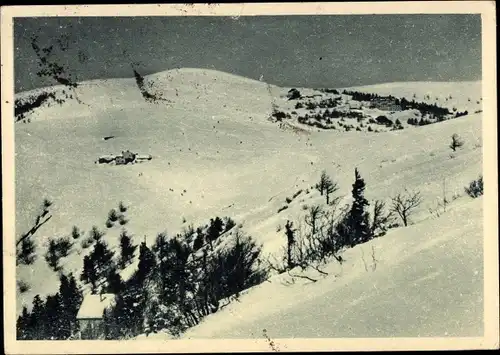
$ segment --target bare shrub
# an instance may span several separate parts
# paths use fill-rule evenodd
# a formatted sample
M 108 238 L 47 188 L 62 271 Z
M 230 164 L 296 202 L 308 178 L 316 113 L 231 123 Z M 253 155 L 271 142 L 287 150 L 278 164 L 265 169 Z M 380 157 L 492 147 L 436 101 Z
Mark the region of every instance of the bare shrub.
M 480 174 L 479 178 L 470 182 L 469 186 L 464 188 L 466 193 L 472 198 L 476 198 L 482 195 L 483 195 L 483 176 L 481 175 Z
M 403 222 L 404 226 L 408 225 L 409 218 L 416 208 L 421 204 L 422 200 L 419 191 L 411 192 L 406 189 L 404 193 L 400 193 L 394 197 L 391 198 L 392 202 L 390 209 L 391 212 L 396 213 L 400 217 Z
M 304 219 L 306 224 L 308 224 L 311 228 L 311 233 L 314 235 L 316 233 L 317 227 L 319 220 L 320 219 L 323 212 L 321 206 L 317 205 L 313 206 L 308 210 L 308 214 L 306 215 Z
M 449 147 L 454 151 L 456 151 L 456 149 L 463 146 L 464 144 L 464 143 L 463 139 L 459 137 L 459 135 L 455 133 L 455 134 L 452 135 L 452 142 L 451 142 Z
M 321 274 L 326 274 L 319 268 L 331 257 L 333 257 L 342 264 L 343 260 L 339 253 L 344 246 L 337 232 L 337 227 L 339 223 L 345 216 L 348 211 L 348 206 L 342 209 L 338 208 L 338 202 L 332 207 L 325 211 L 316 205 L 312 207 L 295 228 L 292 222 L 288 221 L 285 227 L 285 234 L 287 237 L 287 245 L 282 251 L 282 255 L 280 259 L 269 259 L 268 261 L 271 268 L 279 273 L 288 272 L 295 267 L 299 267 L 304 270 L 310 266 Z M 303 277 L 301 275 L 289 275 L 293 277 Z M 314 282 L 317 280 L 303 276 Z
M 374 204 L 373 213 L 373 217 L 371 225 L 372 234 L 375 236 L 380 236 L 385 234 L 392 224 L 394 220 L 394 213 L 391 209 L 386 213 L 386 203 L 380 200 L 375 200 Z

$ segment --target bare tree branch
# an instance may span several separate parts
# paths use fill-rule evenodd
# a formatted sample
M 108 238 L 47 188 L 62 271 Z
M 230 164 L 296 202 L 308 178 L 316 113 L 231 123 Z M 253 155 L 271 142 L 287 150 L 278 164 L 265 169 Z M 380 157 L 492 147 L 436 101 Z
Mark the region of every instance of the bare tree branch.
M 391 209 L 387 214 L 385 211 L 385 202 L 379 200 L 375 200 L 374 205 L 373 219 L 371 228 L 372 230 L 372 234 L 376 236 L 377 232 L 386 233 L 388 225 L 392 222 L 394 218 L 394 214 Z
M 456 149 L 463 146 L 464 144 L 464 143 L 463 139 L 459 137 L 459 135 L 455 133 L 455 134 L 452 135 L 452 141 L 449 147 L 454 151 L 456 151 Z
M 328 273 L 321 270 L 320 270 L 318 266 L 311 265 L 313 269 L 314 269 L 320 273 L 326 276 L 329 275 Z
M 313 279 L 305 275 L 294 275 L 290 274 L 290 273 L 288 270 L 287 274 L 293 278 L 297 277 L 298 278 L 303 278 L 309 280 L 313 282 L 317 282 L 319 280 Z
M 52 215 L 49 215 L 47 218 L 40 222 L 41 216 L 42 215 L 38 215 L 36 220 L 36 224 L 26 233 L 22 235 L 20 239 L 16 242 L 16 246 L 17 246 L 25 239 L 31 236 L 43 225 L 49 221 L 52 217 Z
M 407 226 L 409 217 L 414 211 L 422 202 L 421 196 L 419 191 L 413 192 L 405 191 L 405 193 L 400 193 L 394 197 L 391 198 L 392 202 L 391 211 L 399 215 L 403 222 L 405 226 Z

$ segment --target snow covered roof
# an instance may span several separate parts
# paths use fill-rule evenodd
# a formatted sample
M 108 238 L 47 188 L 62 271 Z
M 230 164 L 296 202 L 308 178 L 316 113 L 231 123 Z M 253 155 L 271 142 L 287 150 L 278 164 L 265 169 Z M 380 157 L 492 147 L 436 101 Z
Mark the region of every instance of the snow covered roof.
M 94 319 L 103 317 L 103 311 L 114 303 L 115 298 L 115 294 L 105 293 L 106 294 L 99 295 L 89 294 L 84 297 L 82 304 L 77 315 L 77 319 Z

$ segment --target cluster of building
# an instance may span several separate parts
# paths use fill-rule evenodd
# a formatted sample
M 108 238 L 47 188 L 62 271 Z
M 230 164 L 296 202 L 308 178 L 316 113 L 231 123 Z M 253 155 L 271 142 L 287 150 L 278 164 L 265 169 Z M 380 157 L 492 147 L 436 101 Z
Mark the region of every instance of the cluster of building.
M 149 155 L 140 155 L 132 152 L 128 150 L 123 151 L 120 155 L 104 155 L 99 157 L 96 163 L 103 164 L 109 164 L 114 162 L 117 165 L 125 165 L 131 163 L 141 162 L 147 160 L 151 160 L 153 156 Z

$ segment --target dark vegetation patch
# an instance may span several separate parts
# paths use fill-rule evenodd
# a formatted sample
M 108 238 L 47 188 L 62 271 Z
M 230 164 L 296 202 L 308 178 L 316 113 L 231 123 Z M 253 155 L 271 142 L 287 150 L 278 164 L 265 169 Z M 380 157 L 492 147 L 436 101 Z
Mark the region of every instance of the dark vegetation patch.
M 65 36 L 55 39 L 55 44 L 43 46 L 39 44 L 38 36 L 36 35 L 31 38 L 31 46 L 36 56 L 37 62 L 40 69 L 35 74 L 41 78 L 50 78 L 56 83 L 64 86 L 64 89 L 56 95 L 54 92 L 42 92 L 38 94 L 33 94 L 24 99 L 16 99 L 14 106 L 15 122 L 24 121 L 29 113 L 47 103 L 49 107 L 52 101 L 61 105 L 67 100 L 75 98 L 77 102 L 82 103 L 79 99 L 75 90 L 79 85 L 71 76 L 68 69 L 58 63 L 55 59 L 55 53 L 56 49 L 65 52 L 68 48 L 68 38 Z
M 279 213 L 287 209 L 288 207 L 288 205 L 283 205 L 285 206 L 280 207 L 277 212 L 278 213 Z
M 37 95 L 33 94 L 23 99 L 15 99 L 14 109 L 15 119 L 16 122 L 21 121 L 26 118 L 27 114 L 31 112 L 42 105 L 50 100 L 50 99 L 55 100 L 56 98 L 55 94 L 51 92 L 43 92 Z
M 144 77 L 135 69 L 133 69 L 135 80 L 140 92 L 142 96 L 147 102 L 152 103 L 158 103 L 159 101 L 170 102 L 168 99 L 164 98 L 162 94 L 156 92 L 152 92 L 153 88 L 153 83 L 151 82 L 146 83 Z
M 483 195 L 483 188 L 484 190 L 483 181 L 483 176 L 481 175 L 480 174 L 479 178 L 470 182 L 469 186 L 465 187 L 465 191 L 470 197 L 475 198 L 479 197 L 479 196 Z

